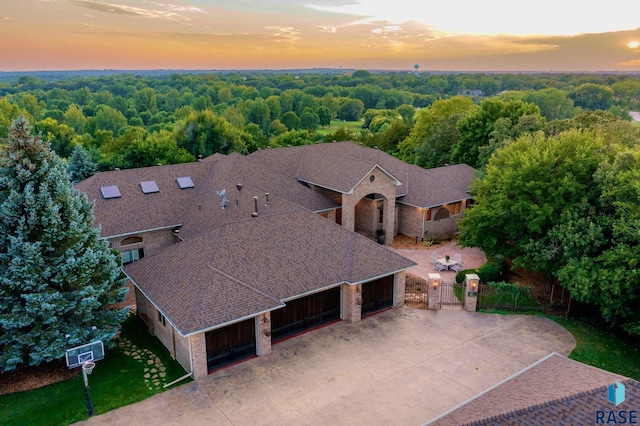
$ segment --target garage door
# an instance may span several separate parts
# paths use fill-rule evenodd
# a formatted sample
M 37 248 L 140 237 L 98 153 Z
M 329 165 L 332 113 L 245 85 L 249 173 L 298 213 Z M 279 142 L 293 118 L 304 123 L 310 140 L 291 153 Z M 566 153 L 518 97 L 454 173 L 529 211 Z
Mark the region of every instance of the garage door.
M 339 286 L 328 290 L 297 299 L 285 302 L 287 306 L 271 312 L 272 338 L 272 342 L 307 330 L 326 323 L 340 319 L 340 296 L 341 290 Z
M 255 320 L 256 319 L 253 318 L 218 329 L 210 331 L 205 334 L 207 353 L 207 363 L 209 372 L 224 366 L 256 355 Z
M 392 275 L 374 281 L 368 282 L 362 285 L 362 293 L 363 303 L 361 307 L 361 314 L 364 315 L 384 309 L 388 308 L 393 306 L 394 286 L 394 276 Z

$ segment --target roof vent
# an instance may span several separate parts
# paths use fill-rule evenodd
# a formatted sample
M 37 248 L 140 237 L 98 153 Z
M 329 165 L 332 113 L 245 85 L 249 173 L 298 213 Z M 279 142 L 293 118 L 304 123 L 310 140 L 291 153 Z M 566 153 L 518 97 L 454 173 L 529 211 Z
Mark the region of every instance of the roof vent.
M 144 194 L 154 193 L 159 192 L 158 184 L 154 181 L 144 181 L 140 183 L 140 185 Z
M 189 176 L 185 176 L 187 177 L 180 177 L 176 179 L 177 182 L 180 188 L 180 189 L 193 188 L 194 184 L 191 177 Z
M 221 205 L 224 210 L 228 205 L 229 203 L 226 197 L 226 190 L 224 189 L 220 191 L 216 191 L 217 195 L 221 197 L 222 198 Z
M 269 204 L 269 193 L 267 192 L 265 193 L 266 201 L 265 206 L 268 206 Z
M 253 217 L 257 217 L 258 215 L 258 197 L 256 196 L 254 196 L 254 212 L 250 215 Z
M 241 183 L 237 183 L 236 186 L 237 190 L 240 191 L 241 191 L 242 187 L 242 184 Z
M 117 185 L 113 185 L 109 186 L 102 186 L 101 188 L 101 192 L 104 198 L 106 199 L 117 198 L 121 197 L 121 194 Z

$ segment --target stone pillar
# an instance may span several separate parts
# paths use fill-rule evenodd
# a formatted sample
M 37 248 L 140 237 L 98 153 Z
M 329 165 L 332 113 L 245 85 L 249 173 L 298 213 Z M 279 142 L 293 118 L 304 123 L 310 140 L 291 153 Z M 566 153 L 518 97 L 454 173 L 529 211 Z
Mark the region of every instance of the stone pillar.
M 395 275 L 395 302 L 394 307 L 401 307 L 405 305 L 405 298 L 406 276 L 406 271 L 401 271 Z
M 353 285 L 343 284 L 343 320 L 353 323 L 360 321 L 361 319 L 362 291 L 362 284 Z
M 206 377 L 208 374 L 207 359 L 206 348 L 205 333 L 199 333 L 189 337 L 189 343 L 191 347 L 191 354 L 193 373 L 193 378 L 198 379 Z
M 479 284 L 480 280 L 477 274 L 467 274 L 466 277 L 465 300 L 465 311 L 471 312 L 475 312 L 477 308 L 477 303 Z
M 260 315 L 256 318 L 257 340 L 258 338 L 257 347 L 257 355 L 261 356 L 271 353 L 271 332 L 270 311 Z
M 440 274 L 436 273 L 428 273 L 428 310 L 440 310 L 441 290 L 441 278 Z

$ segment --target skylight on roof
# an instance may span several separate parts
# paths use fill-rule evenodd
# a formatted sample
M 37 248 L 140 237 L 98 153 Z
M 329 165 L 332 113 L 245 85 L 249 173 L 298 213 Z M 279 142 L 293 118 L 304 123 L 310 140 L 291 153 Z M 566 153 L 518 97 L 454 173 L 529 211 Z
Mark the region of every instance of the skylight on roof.
M 143 193 L 147 194 L 152 193 L 159 192 L 158 184 L 154 181 L 144 181 L 139 184 L 142 188 Z
M 113 185 L 109 186 L 102 186 L 101 188 L 101 192 L 104 198 L 106 199 L 117 198 L 121 197 L 121 194 L 117 185 Z
M 190 176 L 185 176 L 187 177 L 180 177 L 176 179 L 180 189 L 193 188 L 194 184 Z

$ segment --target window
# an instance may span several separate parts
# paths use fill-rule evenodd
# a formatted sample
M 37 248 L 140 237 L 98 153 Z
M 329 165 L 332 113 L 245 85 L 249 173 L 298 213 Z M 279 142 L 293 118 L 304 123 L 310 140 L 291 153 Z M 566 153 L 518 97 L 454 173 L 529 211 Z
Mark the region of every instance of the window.
M 144 181 L 140 183 L 140 185 L 144 194 L 159 192 L 158 184 L 154 181 Z
M 104 198 L 106 199 L 117 198 L 121 197 L 121 194 L 117 185 L 112 185 L 108 186 L 102 186 L 101 188 L 101 192 Z
M 166 326 L 166 321 L 164 316 L 159 310 L 158 313 L 158 321 L 164 326 Z
M 194 184 L 191 177 L 190 176 L 186 176 L 184 177 L 180 177 L 176 179 L 180 189 L 194 188 Z
M 144 252 L 143 248 L 138 248 L 140 249 L 137 249 L 126 251 L 121 252 L 122 261 L 123 265 L 125 265 L 141 259 L 144 257 Z
M 141 237 L 135 236 L 131 236 L 133 237 L 128 237 L 123 239 L 120 243 L 120 246 L 130 245 L 143 242 L 143 240 Z
M 425 221 L 430 221 L 431 219 L 431 209 L 427 208 L 425 211 Z
M 461 210 L 461 202 L 457 202 L 449 205 L 449 210 L 451 215 L 453 215 L 460 214 Z

